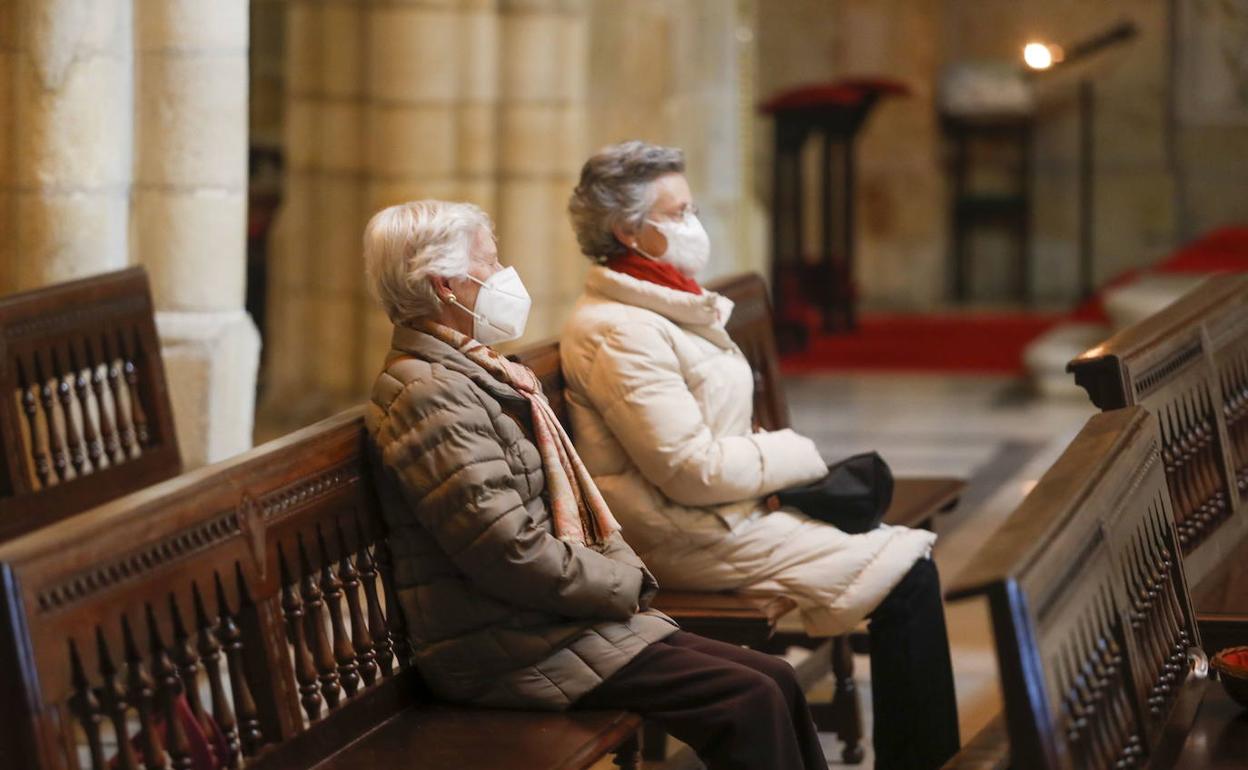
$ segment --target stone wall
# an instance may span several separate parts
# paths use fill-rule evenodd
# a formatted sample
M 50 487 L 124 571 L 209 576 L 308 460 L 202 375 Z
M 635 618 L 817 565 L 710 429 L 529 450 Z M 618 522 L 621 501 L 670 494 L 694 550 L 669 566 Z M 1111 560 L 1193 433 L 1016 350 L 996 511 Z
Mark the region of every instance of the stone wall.
M 242 306 L 246 199 L 247 93 L 247 0 L 4 0 L 0 10 L 0 294 L 141 264 L 149 270 L 184 465 L 189 468 L 231 455 L 250 447 L 259 340 Z
M 519 268 L 534 299 L 528 340 L 554 334 L 579 287 L 580 261 L 562 210 L 584 155 L 587 30 L 585 7 L 579 0 L 473 0 L 390 3 L 289 0 L 286 21 L 285 145 L 287 164 L 285 201 L 275 233 L 270 296 L 271 341 L 268 407 L 275 417 L 297 423 L 359 400 L 368 390 L 388 346 L 391 325 L 368 296 L 363 282 L 360 240 L 368 216 L 387 205 L 423 198 L 466 200 L 482 206 L 494 218 L 503 258 Z

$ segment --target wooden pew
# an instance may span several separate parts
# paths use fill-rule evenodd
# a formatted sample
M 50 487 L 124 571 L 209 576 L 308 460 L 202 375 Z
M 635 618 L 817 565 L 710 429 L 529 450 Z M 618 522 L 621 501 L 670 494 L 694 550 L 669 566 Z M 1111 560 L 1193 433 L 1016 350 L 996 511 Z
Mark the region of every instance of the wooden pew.
M 1210 653 L 1230 645 L 1248 643 L 1248 352 L 1248 276 L 1218 276 L 1202 284 L 1162 311 L 1125 329 L 1072 361 L 1068 368 L 1098 407 L 1106 411 L 1138 403 L 1159 417 L 1167 478 L 1186 571 L 1202 632 Z
M 361 409 L 354 409 L 229 460 L 158 484 L 0 545 L 0 767 L 33 770 L 189 768 L 187 725 L 217 726 L 245 768 L 276 770 L 379 767 L 464 768 L 534 767 L 585 768 L 612 751 L 622 766 L 635 767 L 638 717 L 624 712 L 539 713 L 465 708 L 435 703 L 420 684 L 395 598 L 383 522 L 370 478 Z M 192 718 L 179 720 L 175 713 L 183 697 Z
M 752 592 L 725 592 L 661 591 L 654 605 L 678 621 L 684 629 L 710 638 L 780 653 L 790 646 L 816 647 L 825 640 L 815 640 L 802 634 L 775 634 L 778 619 L 797 608 L 788 597 Z M 759 426 L 773 431 L 791 425 L 781 377 L 769 297 L 763 278 L 754 272 L 732 276 L 708 285 L 709 289 L 725 295 L 736 304 L 726 329 L 752 366 L 754 377 L 754 413 Z M 853 651 L 848 635 L 832 640 L 831 665 L 836 685 L 832 703 L 811 705 L 821 728 L 835 731 L 845 744 L 842 759 L 855 764 L 864 757 L 860 744 L 862 734 L 860 705 L 853 680 Z M 930 529 L 936 513 L 954 508 L 966 482 L 951 478 L 898 478 L 893 501 L 885 519 L 888 523 Z M 511 356 L 537 373 L 552 407 L 571 435 L 572 428 L 567 409 L 558 340 L 534 345 Z M 646 759 L 660 758 L 658 739 L 647 736 Z
M 1094 416 L 1005 524 L 993 535 L 950 591 L 952 598 L 986 595 L 990 606 L 1005 706 L 1004 716 L 979 735 L 945 767 L 959 770 L 1010 767 L 1022 770 L 1242 767 L 1245 725 L 1220 687 L 1208 687 L 1208 668 L 1192 610 L 1166 483 L 1164 448 L 1157 418 L 1142 408 L 1130 407 Z
M 107 500 L 179 474 L 181 464 L 146 274 L 142 268 L 133 268 L 0 298 L 0 421 L 0 541 L 76 513 Z

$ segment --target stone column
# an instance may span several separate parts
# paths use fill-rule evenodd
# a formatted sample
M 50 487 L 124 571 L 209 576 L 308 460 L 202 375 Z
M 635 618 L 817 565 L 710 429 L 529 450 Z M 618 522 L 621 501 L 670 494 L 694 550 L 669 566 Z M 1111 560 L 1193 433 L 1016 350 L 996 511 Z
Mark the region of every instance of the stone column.
M 124 267 L 128 261 L 127 223 L 131 164 L 131 109 L 133 89 L 131 71 L 131 0 L 0 0 L 0 293 L 24 289 Z
M 520 271 L 534 300 L 526 340 L 534 340 L 556 334 L 580 289 L 588 262 L 579 252 L 566 215 L 566 204 L 585 157 L 586 116 L 587 24 L 583 0 L 503 0 L 501 7 L 501 69 L 499 105 L 498 230 L 501 256 Z
M 247 140 L 247 69 L 248 21 L 246 0 L 135 0 L 136 141 L 133 222 L 135 256 L 149 269 L 184 465 L 193 467 L 227 457 L 250 447 L 259 341 L 254 324 L 244 310 Z
M 376 6 L 370 10 L 368 72 L 368 214 L 398 202 L 427 198 L 470 201 L 494 215 L 496 211 L 497 120 L 496 109 L 499 57 L 497 0 L 446 0 L 431 2 Z M 391 333 L 391 324 L 362 286 L 357 299 L 363 334 L 356 382 L 359 392 L 366 392 L 377 372 Z

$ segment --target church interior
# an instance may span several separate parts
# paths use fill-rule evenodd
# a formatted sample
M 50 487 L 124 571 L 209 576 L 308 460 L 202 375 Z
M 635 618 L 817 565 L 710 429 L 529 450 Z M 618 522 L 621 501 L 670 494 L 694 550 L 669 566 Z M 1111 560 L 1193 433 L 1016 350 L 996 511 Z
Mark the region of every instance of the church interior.
M 486 709 L 444 702 L 422 688 L 416 639 L 401 616 L 405 551 L 388 537 L 365 425 L 394 329 L 364 271 L 365 227 L 379 210 L 422 199 L 471 203 L 489 216 L 501 263 L 522 275 L 532 305 L 523 335 L 498 347 L 535 372 L 559 421 L 581 402 L 557 346 L 594 270 L 569 219 L 569 200 L 591 155 L 630 139 L 676 149 L 711 250 L 695 286 L 735 302 L 726 330 L 753 371 L 753 428 L 809 436 L 826 464 L 876 451 L 888 465 L 888 498 L 872 523 L 934 531 L 961 747 L 944 768 L 1248 768 L 1248 68 L 1248 2 L 1240 0 L 137 0 L 0 0 L 0 530 L 0 721 L 0 766 L 23 770 L 409 767 L 722 768 L 633 708 L 610 712 Z M 806 694 L 828 767 L 904 768 L 874 744 L 873 681 L 882 679 L 867 618 L 832 637 L 809 634 L 799 604 L 781 592 L 669 590 L 658 568 L 656 608 L 691 632 L 787 660 Z

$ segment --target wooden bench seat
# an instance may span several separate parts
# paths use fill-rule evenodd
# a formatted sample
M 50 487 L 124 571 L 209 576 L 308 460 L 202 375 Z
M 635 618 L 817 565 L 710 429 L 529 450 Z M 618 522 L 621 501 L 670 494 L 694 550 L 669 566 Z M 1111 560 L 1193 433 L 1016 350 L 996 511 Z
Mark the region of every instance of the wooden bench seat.
M 182 468 L 146 272 L 141 268 L 130 268 L 0 298 L 0 474 L 0 540 L 35 529 L 121 495 L 177 475 Z
M 315 770 L 359 770 L 363 768 L 402 768 L 410 766 L 414 758 L 419 758 L 419 767 L 464 770 L 494 770 L 505 767 L 539 767 L 554 770 L 584 770 L 633 737 L 641 726 L 640 716 L 623 712 L 591 711 L 560 713 L 513 711 L 479 711 L 461 708 L 431 707 L 399 713 L 353 743 L 349 749 L 311 767 Z M 532 764 L 540 760 L 549 764 Z
M 1013 767 L 1021 770 L 1242 767 L 1247 758 L 1248 725 L 1210 679 L 1180 555 L 1179 532 L 1173 521 L 1159 420 L 1143 408 L 1129 407 L 1094 416 L 1019 507 L 986 544 L 949 591 L 951 597 L 986 596 L 989 602 L 1005 707 L 1003 716 L 979 734 L 945 767 L 959 770 Z
M 130 770 L 187 766 L 190 747 L 176 705 L 183 697 L 196 723 L 218 727 L 242 767 L 269 770 L 379 767 L 464 768 L 535 767 L 585 768 L 612 752 L 623 767 L 636 767 L 638 717 L 619 711 L 572 714 L 511 712 L 440 705 L 421 685 L 396 601 L 384 526 L 367 464 L 362 409 L 354 409 L 227 461 L 188 473 L 0 544 L 0 724 L 0 766 L 36 770 Z M 183 729 L 153 730 L 162 719 Z
M 1248 275 L 1212 277 L 1157 314 L 1124 329 L 1069 363 L 1068 369 L 1099 409 L 1112 410 L 1135 404 L 1147 408 L 1159 417 L 1172 511 L 1180 535 L 1183 558 L 1202 635 L 1210 653 L 1234 644 L 1248 644 L 1248 527 Z

